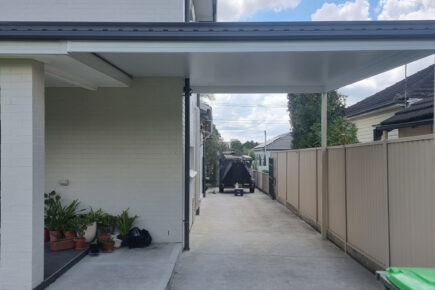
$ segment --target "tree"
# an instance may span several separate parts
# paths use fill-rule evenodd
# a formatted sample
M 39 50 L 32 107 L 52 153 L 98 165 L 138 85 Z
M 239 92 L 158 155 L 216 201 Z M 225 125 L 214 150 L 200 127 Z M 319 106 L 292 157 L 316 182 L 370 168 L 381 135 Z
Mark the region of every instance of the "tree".
M 218 154 L 229 149 L 226 143 L 224 143 L 219 132 L 213 124 L 212 132 L 210 136 L 206 139 L 205 144 L 205 173 L 208 178 L 209 176 L 209 182 L 214 185 L 217 183 L 217 170 Z
M 236 140 L 231 140 L 231 144 L 230 146 L 232 151 L 233 151 L 238 154 L 242 154 L 243 152 L 243 146 L 241 142 L 239 140 L 235 139 Z
M 293 139 L 293 149 L 317 147 L 321 146 L 321 98 L 320 94 L 288 94 L 288 108 L 291 122 Z M 354 124 L 349 121 L 345 116 L 345 104 L 346 96 L 339 94 L 335 90 L 327 94 L 328 103 L 327 107 L 328 131 L 328 146 L 358 143 L 356 134 L 357 130 Z
M 248 152 L 248 150 L 252 149 L 258 145 L 259 145 L 259 143 L 252 140 L 248 141 L 247 141 L 241 145 L 243 146 L 243 147 L 246 152 Z

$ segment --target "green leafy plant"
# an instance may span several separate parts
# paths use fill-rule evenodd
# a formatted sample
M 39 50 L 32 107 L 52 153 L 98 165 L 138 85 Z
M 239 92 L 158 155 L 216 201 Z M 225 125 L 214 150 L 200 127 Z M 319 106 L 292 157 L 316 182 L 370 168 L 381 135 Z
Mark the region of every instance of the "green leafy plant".
M 86 229 L 90 222 L 89 215 L 87 214 L 78 214 L 73 220 L 72 224 L 74 231 L 75 232 L 76 232 L 78 238 L 83 238 L 85 234 Z
M 82 209 L 83 210 L 78 210 L 80 203 L 77 199 L 71 202 L 71 203 L 67 205 L 62 207 L 59 216 L 61 224 L 61 230 L 65 232 L 65 231 L 74 232 L 75 230 L 75 219 L 80 212 L 85 211 Z
M 89 213 L 90 222 L 96 222 L 99 230 L 102 233 L 110 233 L 116 221 L 116 217 L 105 212 L 101 209 L 94 211 L 91 207 Z
M 120 231 L 120 233 L 122 236 L 126 236 L 131 228 L 135 221 L 138 217 L 137 215 L 133 216 L 129 216 L 128 211 L 130 210 L 128 209 L 127 209 L 123 211 L 122 212 L 121 214 L 117 216 L 116 221 L 116 225 Z
M 62 212 L 61 196 L 54 191 L 49 192 L 51 193 L 45 193 L 44 195 L 45 199 L 44 204 L 45 202 L 45 214 L 44 219 L 45 225 L 49 230 L 53 231 L 57 230 L 61 230 L 62 226 L 62 222 L 61 218 Z

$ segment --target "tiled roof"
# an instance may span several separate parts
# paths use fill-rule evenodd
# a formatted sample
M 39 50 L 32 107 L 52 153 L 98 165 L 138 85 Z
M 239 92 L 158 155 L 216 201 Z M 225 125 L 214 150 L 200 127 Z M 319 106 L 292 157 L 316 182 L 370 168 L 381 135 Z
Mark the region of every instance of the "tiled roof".
M 220 23 L 212 22 L 177 23 L 132 23 L 100 22 L 96 23 L 90 22 L 0 22 L 0 39 L 55 39 L 130 40 L 239 40 L 338 40 L 343 39 L 347 40 L 354 39 L 435 39 L 435 21 L 428 20 L 420 21 L 330 21 L 308 22 L 224 22 Z
M 292 148 L 292 136 L 291 132 L 283 134 L 276 136 L 276 137 L 266 141 L 266 148 L 268 151 L 279 150 L 288 150 Z M 264 150 L 264 143 L 262 143 L 254 147 L 254 151 L 259 151 Z
M 403 110 L 398 112 L 393 116 L 381 122 L 380 126 L 378 128 L 388 127 L 391 129 L 402 127 L 405 125 L 412 126 L 412 124 L 417 122 L 420 124 L 426 123 L 430 124 L 433 122 L 434 108 L 434 99 L 433 97 L 427 98 L 418 102 L 414 103 L 407 108 Z
M 434 64 L 408 77 L 407 81 L 403 80 L 351 106 L 346 109 L 346 115 L 350 117 L 366 113 L 397 104 L 404 104 L 405 91 L 405 87 L 407 87 L 407 99 L 419 98 L 422 99 L 430 97 L 433 97 L 434 91 Z

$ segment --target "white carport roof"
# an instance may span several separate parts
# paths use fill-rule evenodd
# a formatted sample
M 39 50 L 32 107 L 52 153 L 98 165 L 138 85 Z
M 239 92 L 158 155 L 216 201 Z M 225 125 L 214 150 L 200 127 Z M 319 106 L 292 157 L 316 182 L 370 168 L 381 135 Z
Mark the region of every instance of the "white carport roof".
M 205 93 L 317 92 L 333 90 L 398 66 L 435 53 L 435 21 L 406 21 L 368 22 L 307 22 L 251 23 L 74 23 L 38 22 L 0 23 L 0 58 L 31 58 L 45 63 L 47 86 L 76 86 L 88 88 L 128 86 L 132 77 L 165 76 L 189 78 L 194 92 Z

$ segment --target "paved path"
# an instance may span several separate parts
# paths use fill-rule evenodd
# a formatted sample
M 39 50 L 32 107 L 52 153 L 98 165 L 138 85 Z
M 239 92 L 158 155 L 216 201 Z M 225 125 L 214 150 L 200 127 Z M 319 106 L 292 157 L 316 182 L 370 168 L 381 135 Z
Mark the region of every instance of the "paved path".
M 172 290 L 257 289 L 261 290 L 276 289 L 382 289 L 372 274 L 346 255 L 329 241 L 323 241 L 318 233 L 283 206 L 262 193 L 258 192 L 235 198 L 232 194 L 209 194 L 202 202 L 200 216 L 196 218 L 191 235 L 191 251 L 183 253 L 177 265 L 172 283 Z

